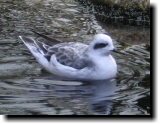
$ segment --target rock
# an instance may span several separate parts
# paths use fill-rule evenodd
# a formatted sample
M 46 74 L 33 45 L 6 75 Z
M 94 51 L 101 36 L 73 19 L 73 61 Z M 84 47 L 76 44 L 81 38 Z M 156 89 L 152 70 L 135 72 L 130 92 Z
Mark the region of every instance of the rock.
M 68 8 L 67 8 L 63 10 L 67 11 L 65 12 L 77 13 L 78 13 L 80 12 L 74 9 Z
M 24 61 L 28 59 L 27 57 L 23 56 L 11 56 L 9 57 L 5 57 L 0 60 L 0 63 L 15 62 L 19 62 L 17 61 L 21 62 L 19 61 Z
M 22 63 L 17 64 L 19 63 L 7 63 L 3 64 L 4 63 L 0 64 L 0 78 L 5 78 L 19 76 L 23 75 L 27 73 L 27 71 L 29 71 L 33 73 L 32 70 L 33 70 L 33 66 L 29 64 L 25 63 L 21 64 Z
M 142 1 L 136 0 L 129 0 L 131 1 L 125 0 L 77 0 L 81 3 L 87 8 L 91 8 L 86 10 L 88 10 L 96 15 L 97 20 L 101 21 L 102 22 L 113 23 L 117 24 L 121 23 L 126 25 L 127 24 L 137 26 L 146 26 L 146 27 L 150 26 L 150 4 L 149 0 L 140 0 Z
M 120 6 L 124 8 L 135 8 L 144 9 L 142 10 L 149 8 L 150 6 L 150 1 L 148 0 L 90 0 L 90 1 L 95 3 L 98 4 L 104 4 L 112 6 L 116 6 L 114 5 Z
M 62 22 L 66 23 L 70 22 L 70 20 L 65 18 L 56 18 L 56 20 Z

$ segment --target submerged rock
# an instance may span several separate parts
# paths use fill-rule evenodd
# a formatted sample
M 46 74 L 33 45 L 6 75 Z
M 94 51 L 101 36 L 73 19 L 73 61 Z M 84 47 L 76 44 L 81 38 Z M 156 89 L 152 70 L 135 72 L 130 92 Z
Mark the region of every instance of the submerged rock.
M 31 73 L 35 74 L 35 72 L 40 72 L 36 70 L 34 66 L 26 63 L 21 64 L 15 63 L 3 63 L 5 64 L 0 64 L 0 77 L 1 79 L 6 78 L 14 77 L 18 76 L 22 76 L 28 73 L 28 72 Z M 33 70 L 34 67 L 34 72 Z

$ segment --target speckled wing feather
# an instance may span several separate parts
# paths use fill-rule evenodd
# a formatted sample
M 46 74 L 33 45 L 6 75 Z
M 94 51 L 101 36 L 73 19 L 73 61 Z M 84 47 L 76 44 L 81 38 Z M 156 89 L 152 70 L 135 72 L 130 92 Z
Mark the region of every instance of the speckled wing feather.
M 61 64 L 73 67 L 79 69 L 84 68 L 87 64 L 86 58 L 85 60 L 83 57 L 85 52 L 88 46 L 88 45 L 81 43 L 69 42 L 65 42 L 65 43 L 61 41 L 51 38 L 43 34 L 39 33 L 35 31 L 32 31 L 36 34 L 42 38 L 44 39 L 42 39 L 36 40 L 36 44 L 40 47 L 45 54 L 45 56 L 48 60 L 49 61 L 53 53 L 54 54 L 55 54 L 57 59 Z
M 85 54 L 86 49 L 87 51 L 88 45 L 82 43 L 78 43 L 71 42 L 67 43 L 63 43 L 57 44 L 53 46 L 49 46 L 42 43 L 37 43 L 39 47 L 43 50 L 44 50 L 45 54 L 45 56 L 48 60 L 49 62 L 52 55 L 53 54 L 55 54 L 57 59 L 61 64 L 73 67 L 74 68 L 79 69 L 83 68 L 87 66 L 87 62 L 83 57 Z
M 34 56 L 37 54 L 35 53 L 42 54 L 49 62 L 53 54 L 56 55 L 56 58 L 58 62 L 64 65 L 72 67 L 77 69 L 81 69 L 88 66 L 90 64 L 88 60 L 87 61 L 86 53 L 88 46 L 88 45 L 82 43 L 70 42 L 61 43 L 53 45 L 49 45 L 44 42 L 40 42 L 37 40 L 35 40 L 32 38 L 21 36 L 20 37 L 20 38 L 25 44 L 29 49 Z

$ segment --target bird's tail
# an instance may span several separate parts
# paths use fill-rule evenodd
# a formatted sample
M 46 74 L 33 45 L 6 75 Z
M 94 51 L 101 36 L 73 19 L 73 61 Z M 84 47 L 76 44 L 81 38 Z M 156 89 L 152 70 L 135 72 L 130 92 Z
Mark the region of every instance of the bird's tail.
M 48 62 L 46 58 L 45 57 L 46 50 L 45 49 L 41 44 L 43 43 L 40 43 L 32 38 L 31 37 L 19 36 L 19 37 L 27 47 L 36 59 L 40 64 L 47 68 L 46 66 L 48 65 Z
M 38 46 L 36 41 L 32 38 L 23 36 L 19 36 L 19 37 L 27 47 L 34 56 L 36 56 L 36 54 L 40 54 L 44 55 L 45 54 L 43 50 Z

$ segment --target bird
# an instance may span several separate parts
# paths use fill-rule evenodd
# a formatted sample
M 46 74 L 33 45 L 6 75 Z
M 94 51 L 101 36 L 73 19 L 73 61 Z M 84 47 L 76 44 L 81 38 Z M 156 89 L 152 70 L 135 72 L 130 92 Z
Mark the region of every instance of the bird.
M 63 78 L 67 78 L 77 80 L 91 81 L 94 80 L 102 80 L 115 78 L 117 73 L 117 64 L 114 58 L 111 54 L 111 52 L 115 50 L 115 47 L 114 47 L 112 38 L 108 35 L 101 33 L 94 35 L 93 40 L 88 44 L 83 43 L 79 42 L 59 42 L 58 40 L 54 39 L 49 42 L 51 43 L 52 41 L 52 45 L 39 40 L 32 38 L 34 37 L 19 36 L 19 37 L 23 42 L 38 62 L 44 69 L 53 74 L 57 76 L 59 76 Z M 56 41 L 55 45 L 54 41 Z

